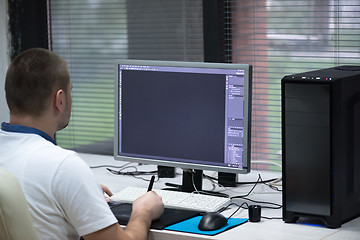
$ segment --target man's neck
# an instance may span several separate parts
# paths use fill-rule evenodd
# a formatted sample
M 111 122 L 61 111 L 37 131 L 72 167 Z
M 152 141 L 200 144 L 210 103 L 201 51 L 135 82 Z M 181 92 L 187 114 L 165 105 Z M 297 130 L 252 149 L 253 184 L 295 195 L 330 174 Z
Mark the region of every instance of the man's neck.
M 12 125 L 18 125 L 30 127 L 35 128 L 44 132 L 54 139 L 55 131 L 50 121 L 44 117 L 37 117 L 18 115 L 11 115 L 10 118 L 10 122 L 8 122 Z

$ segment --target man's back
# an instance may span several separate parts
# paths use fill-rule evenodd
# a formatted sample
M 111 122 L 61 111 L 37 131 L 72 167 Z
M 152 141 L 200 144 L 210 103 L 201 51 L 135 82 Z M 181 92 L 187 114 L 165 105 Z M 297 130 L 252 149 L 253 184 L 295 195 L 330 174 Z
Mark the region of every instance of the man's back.
M 13 59 L 7 71 L 5 83 L 6 100 L 10 111 L 10 123 L 2 123 L 0 134 L 0 165 L 15 175 L 21 184 L 39 235 L 43 239 L 78 239 L 79 235 L 89 240 L 108 239 L 147 239 L 151 221 L 158 218 L 162 214 L 164 207 L 160 197 L 153 191 L 148 192 L 134 202 L 132 206 L 132 214 L 125 231 L 118 223 L 106 202 L 103 193 L 112 194 L 109 190 L 99 185 L 89 167 L 73 152 L 57 147 L 54 141 L 55 133 L 68 125 L 71 113 L 72 99 L 71 95 L 72 85 L 66 62 L 58 55 L 48 50 L 39 48 L 32 48 L 21 53 Z
M 0 165 L 15 175 L 19 181 L 25 194 L 34 223 L 39 235 L 43 239 L 63 239 L 64 235 L 69 239 L 78 239 L 79 235 L 84 235 L 98 229 L 99 225 L 105 227 L 116 221 L 108 207 L 102 193 L 100 186 L 96 181 L 91 171 L 81 159 L 72 151 L 65 150 L 55 145 L 51 142 L 36 134 L 26 133 L 11 132 L 0 130 Z

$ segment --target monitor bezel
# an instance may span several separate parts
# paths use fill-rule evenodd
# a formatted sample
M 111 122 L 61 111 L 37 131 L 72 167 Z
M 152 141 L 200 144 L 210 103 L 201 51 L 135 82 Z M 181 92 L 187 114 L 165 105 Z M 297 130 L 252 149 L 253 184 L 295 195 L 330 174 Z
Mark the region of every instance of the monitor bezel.
M 182 168 L 183 169 L 191 169 L 204 170 L 242 174 L 250 173 L 251 159 L 251 110 L 252 88 L 252 65 L 248 64 L 220 63 L 196 62 L 174 61 L 137 60 L 129 59 L 116 59 L 114 65 L 115 76 L 114 81 L 114 159 L 122 161 L 140 163 L 144 164 L 165 166 Z M 244 130 L 243 161 L 243 167 L 242 169 L 231 167 L 192 163 L 175 161 L 171 161 L 149 158 L 124 156 L 119 154 L 119 95 L 119 65 L 129 65 L 162 66 L 175 67 L 198 68 L 229 69 L 240 69 L 244 70 L 245 77 L 244 92 L 248 95 L 244 97 Z

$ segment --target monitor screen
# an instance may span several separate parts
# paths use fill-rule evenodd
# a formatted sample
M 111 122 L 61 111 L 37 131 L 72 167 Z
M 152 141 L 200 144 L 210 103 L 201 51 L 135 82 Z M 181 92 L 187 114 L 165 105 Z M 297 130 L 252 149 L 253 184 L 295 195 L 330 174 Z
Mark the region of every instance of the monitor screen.
M 115 66 L 115 138 L 114 155 L 116 160 L 133 161 L 148 164 L 177 167 L 185 169 L 214 170 L 219 172 L 246 173 L 250 171 L 251 82 L 252 66 L 247 64 L 230 64 L 137 60 L 117 60 Z

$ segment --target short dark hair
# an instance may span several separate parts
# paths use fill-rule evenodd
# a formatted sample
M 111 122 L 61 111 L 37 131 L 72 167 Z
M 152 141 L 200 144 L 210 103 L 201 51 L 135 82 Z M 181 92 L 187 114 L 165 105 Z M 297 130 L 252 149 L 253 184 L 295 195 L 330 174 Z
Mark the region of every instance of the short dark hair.
M 33 48 L 20 53 L 12 62 L 7 70 L 5 85 L 6 99 L 11 113 L 18 114 L 24 114 L 34 116 L 40 116 L 46 108 L 49 103 L 52 92 L 62 89 L 66 92 L 70 79 L 66 62 L 58 55 L 48 50 L 40 48 Z

